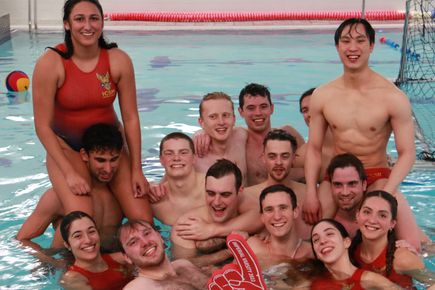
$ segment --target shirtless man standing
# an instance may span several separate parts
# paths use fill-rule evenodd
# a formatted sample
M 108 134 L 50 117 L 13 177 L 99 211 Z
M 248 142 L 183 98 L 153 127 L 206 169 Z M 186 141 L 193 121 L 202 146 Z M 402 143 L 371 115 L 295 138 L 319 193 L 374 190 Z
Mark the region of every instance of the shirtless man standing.
M 164 244 L 163 240 L 159 233 L 147 222 L 143 221 L 129 221 L 121 226 L 118 235 L 127 261 L 137 267 L 138 272 L 138 276 L 123 288 L 125 290 L 160 289 L 199 290 L 206 289 L 206 285 L 208 277 L 199 271 L 200 270 L 187 260 L 177 260 L 170 262 L 165 253 Z
M 195 168 L 200 172 L 205 173 L 213 163 L 214 164 L 218 159 L 225 158 L 235 163 L 240 169 L 243 175 L 244 185 L 246 180 L 246 161 L 245 148 L 247 133 L 241 128 L 234 128 L 235 120 L 234 107 L 230 97 L 224 93 L 220 92 L 215 92 L 204 95 L 199 107 L 199 123 L 203 130 L 211 139 L 211 143 L 209 147 L 209 151 L 207 155 L 197 159 L 195 163 Z
M 278 184 L 282 184 L 290 188 L 296 195 L 299 206 L 303 205 L 305 198 L 305 185 L 289 178 L 289 175 L 292 169 L 292 165 L 294 158 L 294 153 L 296 149 L 296 141 L 294 137 L 281 129 L 274 129 L 267 134 L 263 142 L 263 154 L 262 158 L 268 175 L 266 180 L 259 184 L 245 188 L 245 194 L 253 197 L 258 201 L 261 192 L 267 187 Z M 299 214 L 296 219 L 295 231 L 297 232 L 300 237 L 308 239 L 310 235 L 310 228 L 302 219 Z
M 257 184 L 266 180 L 268 174 L 265 168 L 261 157 L 263 153 L 263 141 L 268 132 L 271 130 L 271 122 L 270 118 L 274 110 L 274 106 L 271 100 L 270 90 L 261 84 L 251 83 L 244 87 L 239 94 L 239 106 L 238 110 L 240 115 L 246 122 L 248 135 L 246 146 L 246 153 L 249 158 L 249 162 L 247 162 L 248 182 L 249 186 Z M 296 129 L 288 125 L 280 127 L 296 138 L 297 148 L 306 142 Z
M 265 188 L 261 193 L 259 199 L 261 216 L 261 220 L 270 236 L 268 240 L 263 240 L 256 236 L 252 236 L 247 241 L 258 258 L 261 266 L 264 269 L 282 262 L 288 262 L 288 260 L 302 260 L 314 257 L 310 243 L 302 240 L 295 230 L 295 222 L 299 214 L 299 208 L 297 204 L 297 199 L 295 193 L 289 188 L 281 184 L 277 184 Z
M 178 218 L 183 214 L 197 207 L 205 205 L 204 199 L 205 197 L 205 175 L 196 171 L 193 166 L 195 158 L 193 142 L 189 136 L 179 132 L 174 132 L 167 135 L 161 140 L 160 147 L 160 161 L 165 170 L 165 180 L 158 186 L 164 186 L 166 193 L 162 199 L 157 202 L 151 204 L 155 216 L 163 223 L 167 225 L 174 225 Z M 155 190 L 153 185 L 150 190 Z
M 392 83 L 369 68 L 368 63 L 370 54 L 374 49 L 375 31 L 365 19 L 352 18 L 344 21 L 337 29 L 335 35 L 335 45 L 343 65 L 344 71 L 343 75 L 327 84 L 316 89 L 311 98 L 311 115 L 308 146 L 306 155 L 305 174 L 307 185 L 307 199 L 304 205 L 303 215 L 305 220 L 311 224 L 322 217 L 317 190 L 317 181 L 320 173 L 322 148 L 326 131 L 329 126 L 333 136 L 335 154 L 349 152 L 357 156 L 363 163 L 369 178 L 368 190 L 380 189 L 396 195 L 399 186 L 412 167 L 415 157 L 414 131 L 410 103 L 406 96 Z M 398 155 L 397 161 L 391 170 L 389 170 L 386 149 L 389 138 L 393 131 Z M 399 207 L 398 222 L 403 221 L 416 224 L 413 216 L 404 216 L 405 211 Z M 398 234 L 415 238 L 411 242 L 416 248 L 420 247 L 418 232 L 399 233 L 398 228 Z M 406 201 L 399 202 L 402 206 L 409 206 Z M 411 229 L 418 229 L 414 225 Z
M 103 247 L 107 248 L 112 246 L 113 239 L 116 235 L 117 228 L 121 224 L 122 214 L 119 204 L 108 187 L 108 184 L 112 179 L 118 168 L 120 160 L 123 143 L 123 138 L 120 132 L 115 126 L 104 124 L 96 124 L 87 129 L 84 134 L 82 142 L 84 147 L 80 149 L 81 157 L 88 167 L 92 180 L 93 191 L 91 195 L 93 202 L 94 218 L 100 233 Z M 56 229 L 59 221 L 65 214 L 64 209 L 55 191 L 50 187 L 41 197 L 34 211 L 24 223 L 15 237 L 26 245 L 40 251 L 40 247 L 30 240 L 43 234 L 51 222 Z M 64 248 L 64 243 L 57 228 L 56 233 L 52 242 L 52 248 Z

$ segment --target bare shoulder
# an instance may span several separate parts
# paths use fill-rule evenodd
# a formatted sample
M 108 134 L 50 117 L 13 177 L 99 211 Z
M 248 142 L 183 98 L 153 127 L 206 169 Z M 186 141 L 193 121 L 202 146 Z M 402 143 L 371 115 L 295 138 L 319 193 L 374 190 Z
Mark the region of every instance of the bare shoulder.
M 261 192 L 265 187 L 265 182 L 262 182 L 262 183 L 254 185 L 244 188 L 243 193 L 245 194 L 243 195 L 248 195 L 254 197 L 254 198 L 258 198 L 259 197 Z
M 245 128 L 241 127 L 234 127 L 233 130 L 233 135 L 234 141 L 242 142 L 246 142 L 246 141 L 248 137 L 248 132 Z
M 53 76 L 60 75 L 64 71 L 63 68 L 62 59 L 60 55 L 56 52 L 50 49 L 47 49 L 38 59 L 36 63 L 34 71 L 34 75 L 36 74 L 39 76 L 45 76 L 45 78 L 52 78 Z M 39 75 L 38 73 L 39 71 L 44 72 Z
M 65 289 L 69 290 L 73 290 L 77 289 L 77 290 L 81 289 L 85 290 L 90 289 L 92 288 L 89 286 L 87 278 L 80 274 L 80 273 L 73 271 L 67 271 L 67 272 L 63 274 L 59 282 L 61 286 Z
M 394 260 L 393 264 L 394 268 L 397 272 L 401 272 L 419 269 L 423 269 L 425 266 L 421 259 L 416 255 L 410 251 L 406 248 L 397 248 L 394 254 Z
M 111 73 L 116 75 L 119 72 L 123 73 L 124 72 L 128 72 L 132 71 L 132 67 L 133 67 L 132 61 L 128 54 L 122 50 L 118 48 L 113 48 L 108 50 L 108 54 L 109 56 Z
M 155 284 L 153 280 L 145 277 L 140 276 L 138 277 L 128 283 L 123 289 L 124 290 L 130 290 L 149 289 L 159 289 Z
M 364 271 L 361 277 L 361 286 L 365 289 L 401 289 L 401 288 L 383 276 L 379 274 L 369 271 Z
M 111 59 L 118 60 L 130 60 L 130 58 L 128 54 L 124 51 L 122 49 L 116 48 L 110 48 L 112 49 L 108 49 L 108 53 L 111 61 L 113 60 Z
M 262 252 L 262 248 L 263 249 L 265 245 L 264 241 L 263 241 L 255 235 L 250 237 L 249 237 L 247 241 L 248 244 L 254 252 L 257 255 Z

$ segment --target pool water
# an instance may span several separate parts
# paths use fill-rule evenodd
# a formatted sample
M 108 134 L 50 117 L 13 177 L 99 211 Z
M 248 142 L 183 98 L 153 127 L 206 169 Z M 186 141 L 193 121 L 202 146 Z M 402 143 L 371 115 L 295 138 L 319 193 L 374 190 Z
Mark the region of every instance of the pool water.
M 275 127 L 290 123 L 306 137 L 308 131 L 298 110 L 298 99 L 301 93 L 307 89 L 326 82 L 340 75 L 342 69 L 333 42 L 333 32 L 321 30 L 286 31 L 146 32 L 109 32 L 105 34 L 109 40 L 114 41 L 131 56 L 135 67 L 142 135 L 143 162 L 144 172 L 149 180 L 159 180 L 163 172 L 158 160 L 158 145 L 161 138 L 171 131 L 181 131 L 191 134 L 199 128 L 197 122 L 199 101 L 204 94 L 214 91 L 224 91 L 236 100 L 240 89 L 249 82 L 257 82 L 266 85 L 270 88 L 275 105 L 275 112 L 272 119 Z M 0 93 L 0 214 L 0 289 L 58 289 L 59 271 L 52 271 L 20 247 L 14 237 L 20 226 L 34 208 L 40 196 L 50 185 L 45 166 L 45 152 L 34 131 L 31 95 L 6 96 L 4 87 L 0 87 Z M 31 76 L 36 59 L 43 53 L 45 47 L 61 42 L 63 37 L 61 33 L 49 33 L 31 34 L 23 32 L 14 32 L 10 41 L 0 45 L 0 79 L 4 80 L 11 70 L 22 70 Z M 418 223 L 431 238 L 435 238 L 433 222 L 435 218 L 435 171 L 433 167 L 413 170 L 401 186 L 416 214 Z M 399 67 L 400 53 L 389 47 L 378 43 L 372 55 L 370 66 L 391 80 L 397 77 Z M 400 43 L 402 38 L 399 30 L 377 31 L 379 37 L 384 36 Z M 48 247 L 53 232 L 50 228 L 44 235 L 35 240 L 43 246 Z M 429 257 L 425 261 L 430 269 L 435 269 L 435 260 Z M 395 155 L 394 144 L 389 144 L 390 154 Z M 240 117 L 237 124 L 244 125 Z

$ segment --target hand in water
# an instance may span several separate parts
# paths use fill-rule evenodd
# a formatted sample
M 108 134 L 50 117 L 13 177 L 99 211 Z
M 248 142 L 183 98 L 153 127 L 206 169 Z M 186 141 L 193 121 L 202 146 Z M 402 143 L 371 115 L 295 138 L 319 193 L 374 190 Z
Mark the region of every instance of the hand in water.
M 214 272 L 208 283 L 208 289 L 211 290 L 258 290 L 267 290 L 257 259 L 244 239 L 239 234 L 232 234 L 227 237 L 227 245 L 235 259 L 235 263 L 229 264 L 225 266 L 221 269 Z

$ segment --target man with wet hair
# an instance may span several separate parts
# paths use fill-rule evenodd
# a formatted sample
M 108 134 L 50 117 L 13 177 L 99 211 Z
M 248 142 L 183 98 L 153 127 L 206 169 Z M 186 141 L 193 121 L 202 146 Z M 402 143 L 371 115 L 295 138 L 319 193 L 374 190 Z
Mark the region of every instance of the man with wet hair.
M 163 240 L 160 234 L 154 229 L 152 225 L 145 221 L 137 221 L 131 220 L 121 226 L 118 232 L 119 240 L 122 246 L 122 251 L 128 263 L 133 265 L 137 268 L 138 276 L 124 287 L 123 290 L 150 289 L 160 289 L 201 290 L 206 288 L 208 277 L 204 274 L 188 260 L 181 259 L 170 262 L 165 252 L 165 248 Z
M 108 183 L 111 181 L 117 170 L 119 165 L 123 143 L 123 137 L 118 128 L 112 125 L 104 124 L 96 124 L 87 129 L 84 134 L 82 140 L 83 145 L 80 151 L 81 158 L 88 168 L 90 173 L 93 190 L 91 195 L 95 221 L 101 237 L 102 246 L 105 248 L 112 248 L 117 228 L 121 224 L 122 214 L 119 204 L 108 187 Z M 63 248 L 64 244 L 58 229 L 58 225 L 63 216 L 66 214 L 56 192 L 50 187 L 41 197 L 33 212 L 24 223 L 15 237 L 25 245 L 30 246 L 35 249 L 40 250 L 40 246 L 30 240 L 43 234 L 49 225 L 52 223 L 56 230 L 52 243 L 52 248 Z
M 412 167 L 415 159 L 414 129 L 411 114 L 411 108 L 408 97 L 391 82 L 372 70 L 369 66 L 369 57 L 374 47 L 375 31 L 366 19 L 352 18 L 344 21 L 338 28 L 334 37 L 335 45 L 343 66 L 343 74 L 336 79 L 316 89 L 311 97 L 310 108 L 311 115 L 309 131 L 309 138 L 306 156 L 305 171 L 307 186 L 307 197 L 304 207 L 303 214 L 306 221 L 313 223 L 322 217 L 317 189 L 317 183 L 320 173 L 322 153 L 326 130 L 329 126 L 333 136 L 335 155 L 347 152 L 356 155 L 363 163 L 369 181 L 367 185 L 369 191 L 379 189 L 391 193 L 397 197 L 398 188 Z M 413 225 L 406 233 L 398 231 L 399 235 L 411 237 L 411 244 L 420 249 L 419 232 L 410 230 L 418 229 L 413 216 L 402 207 L 410 206 L 404 201 L 399 204 L 398 222 L 406 222 Z M 393 132 L 398 155 L 397 162 L 389 169 L 387 150 L 388 141 Z
M 195 154 L 192 139 L 184 133 L 178 132 L 174 132 L 165 136 L 160 143 L 160 162 L 165 170 L 165 177 L 161 184 L 150 186 L 152 200 L 151 204 L 155 217 L 163 223 L 172 226 L 180 216 L 194 208 L 206 205 L 204 201 L 205 191 L 204 185 L 205 179 L 205 174 L 197 172 L 194 167 Z M 160 194 L 164 191 L 164 195 Z
M 188 259 L 198 266 L 220 263 L 231 257 L 231 253 L 225 249 L 226 240 L 225 239 L 232 231 L 239 230 L 253 233 L 261 229 L 262 225 L 258 221 L 259 216 L 258 211 L 258 206 L 253 198 L 243 193 L 242 178 L 242 174 L 237 165 L 230 161 L 225 159 L 220 159 L 210 167 L 206 174 L 205 185 L 205 206 L 194 209 L 179 218 L 171 233 L 172 249 L 173 256 L 176 258 L 184 258 Z M 193 235 L 195 231 L 195 224 L 212 233 L 207 233 L 206 237 L 195 238 Z
M 298 234 L 295 228 L 297 219 L 299 215 L 299 208 L 296 195 L 293 190 L 286 186 L 281 184 L 275 184 L 262 189 L 259 199 L 261 219 L 270 237 L 265 240 L 261 239 L 257 236 L 253 236 L 248 239 L 248 243 L 258 258 L 262 268 L 266 269 L 274 265 L 291 260 L 304 260 L 310 258 L 314 258 L 311 248 L 311 244 L 303 240 Z
M 202 100 L 199 107 L 199 123 L 205 133 L 210 137 L 209 150 L 208 154 L 204 156 L 198 156 L 195 162 L 195 166 L 196 170 L 203 173 L 207 172 L 208 168 L 217 160 L 221 158 L 226 158 L 237 164 L 241 171 L 243 176 L 243 184 L 246 184 L 246 162 L 245 147 L 247 135 L 245 131 L 241 128 L 234 128 L 235 123 L 234 106 L 230 97 L 226 94 L 222 92 L 214 92 L 205 95 Z

